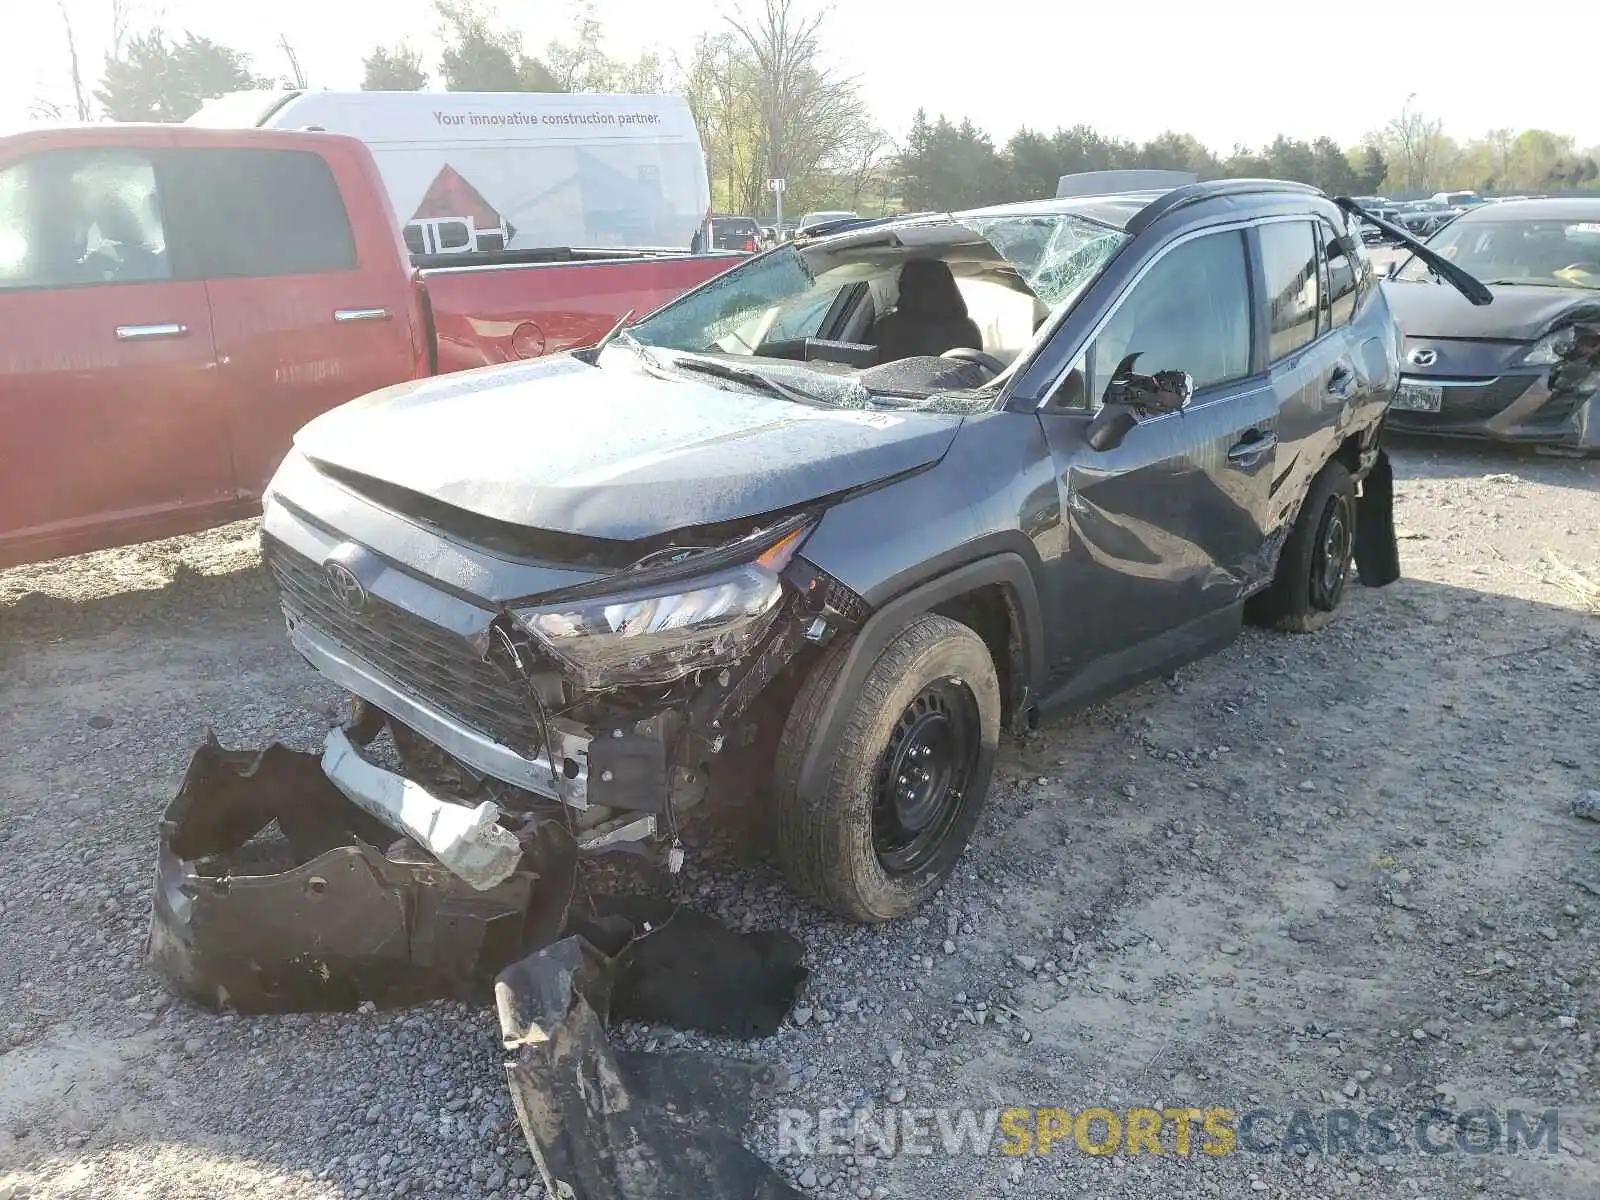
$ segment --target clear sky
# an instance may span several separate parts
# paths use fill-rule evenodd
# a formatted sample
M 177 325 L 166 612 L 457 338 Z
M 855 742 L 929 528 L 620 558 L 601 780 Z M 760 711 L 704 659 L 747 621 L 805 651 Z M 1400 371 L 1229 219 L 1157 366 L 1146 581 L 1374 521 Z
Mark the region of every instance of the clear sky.
M 841 70 L 858 76 L 879 122 L 899 137 L 919 106 L 971 119 L 1002 139 L 1023 124 L 1047 130 L 1081 122 L 1122 137 L 1143 139 L 1170 128 L 1193 133 L 1216 150 L 1265 142 L 1280 132 L 1305 139 L 1324 133 L 1351 145 L 1399 111 L 1408 96 L 1462 140 L 1496 126 L 1539 127 L 1576 135 L 1580 149 L 1600 143 L 1592 51 L 1600 34 L 1600 5 L 1588 0 L 1521 0 L 1517 3 L 1453 0 L 1416 20 L 1416 6 L 1259 0 L 1152 0 L 1118 5 L 1037 0 L 985 0 L 969 5 L 883 0 L 834 3 L 826 28 L 827 49 Z M 433 60 L 437 41 L 429 0 L 133 0 L 171 31 L 189 29 L 250 52 L 263 74 L 287 69 L 275 43 L 287 33 L 313 86 L 341 89 L 358 85 L 361 58 L 373 44 L 407 38 Z M 21 122 L 35 96 L 67 98 L 67 62 L 58 0 L 0 0 L 6 18 L 0 48 L 0 128 Z M 647 47 L 683 55 L 699 33 L 717 28 L 736 0 L 596 0 L 611 53 L 632 54 Z M 568 0 L 501 0 L 498 11 L 523 30 L 530 50 L 571 26 Z M 113 0 L 64 0 L 77 28 L 86 75 L 98 76 Z

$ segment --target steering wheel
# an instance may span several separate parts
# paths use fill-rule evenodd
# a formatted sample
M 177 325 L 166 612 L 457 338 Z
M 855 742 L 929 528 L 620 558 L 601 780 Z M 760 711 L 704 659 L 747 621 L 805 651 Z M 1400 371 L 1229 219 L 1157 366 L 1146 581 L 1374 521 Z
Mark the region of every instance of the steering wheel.
M 973 363 L 985 368 L 993 375 L 999 375 L 1007 369 L 1007 365 L 996 357 L 983 351 L 967 347 L 956 347 L 941 353 L 940 358 Z

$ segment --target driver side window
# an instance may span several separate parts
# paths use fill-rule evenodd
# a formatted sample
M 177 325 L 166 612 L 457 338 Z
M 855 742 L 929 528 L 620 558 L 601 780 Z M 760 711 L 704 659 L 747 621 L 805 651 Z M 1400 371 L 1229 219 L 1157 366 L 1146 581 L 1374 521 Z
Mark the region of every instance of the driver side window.
M 1115 371 L 1126 356 L 1137 352 L 1136 371 L 1147 375 L 1168 370 L 1188 371 L 1197 391 L 1242 378 L 1250 373 L 1252 308 L 1243 234 L 1237 230 L 1202 236 L 1166 252 L 1124 297 L 1089 349 L 1086 359 L 1087 397 L 1090 408 L 1098 408 Z

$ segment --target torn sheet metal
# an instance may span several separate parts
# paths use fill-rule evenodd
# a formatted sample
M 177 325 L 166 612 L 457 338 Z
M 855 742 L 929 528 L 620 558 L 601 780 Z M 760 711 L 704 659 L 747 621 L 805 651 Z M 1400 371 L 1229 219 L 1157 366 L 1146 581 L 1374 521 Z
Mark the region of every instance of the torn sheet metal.
M 604 1029 L 618 979 L 616 962 L 583 937 L 571 936 L 509 967 L 496 981 L 496 1003 L 505 1046 L 512 1056 L 507 1065 L 508 1087 L 548 1194 L 568 1200 L 799 1200 L 800 1194 L 738 1141 L 738 1133 L 749 1120 L 754 1091 L 776 1085 L 781 1075 L 771 1068 L 734 1060 L 687 1055 L 617 1054 L 610 1045 Z
M 553 822 L 541 826 L 515 871 L 492 889 L 474 889 L 427 854 L 351 803 L 326 777 L 316 756 L 274 744 L 263 751 L 226 751 L 211 736 L 196 752 L 177 794 L 162 817 L 148 958 L 177 991 L 204 1006 L 251 1012 L 349 1009 L 366 1000 L 387 1006 L 442 998 L 486 998 L 498 970 L 558 936 L 566 922 L 576 875 L 576 854 L 567 833 Z
M 323 772 L 350 801 L 397 832 L 408 836 L 471 886 L 480 891 L 492 890 L 510 878 L 522 857 L 522 848 L 515 833 L 499 824 L 500 808 L 488 800 L 475 807 L 433 795 L 422 785 L 364 759 L 342 729 L 334 728 L 327 735 L 322 762 Z

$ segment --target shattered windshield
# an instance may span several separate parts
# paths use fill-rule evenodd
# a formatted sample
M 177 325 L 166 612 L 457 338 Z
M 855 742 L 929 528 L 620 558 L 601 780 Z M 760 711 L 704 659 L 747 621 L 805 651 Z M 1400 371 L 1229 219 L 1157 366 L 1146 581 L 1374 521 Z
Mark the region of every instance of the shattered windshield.
M 1128 238 L 1124 232 L 1073 214 L 1057 213 L 933 220 L 860 231 L 812 245 L 787 244 L 734 268 L 630 328 L 632 340 L 656 351 L 657 365 L 694 367 L 684 356 L 728 358 L 825 404 L 857 406 L 891 395 L 905 398 L 974 388 L 970 370 L 963 384 L 931 364 L 919 380 L 918 370 L 885 371 L 887 364 L 923 363 L 953 351 L 976 352 L 986 363 L 976 382 L 990 383 L 1027 352 L 1052 314 L 1074 303 Z

